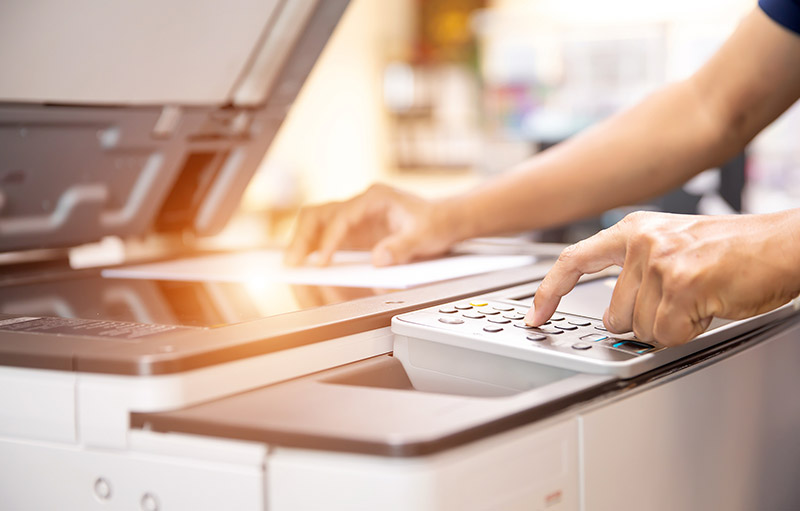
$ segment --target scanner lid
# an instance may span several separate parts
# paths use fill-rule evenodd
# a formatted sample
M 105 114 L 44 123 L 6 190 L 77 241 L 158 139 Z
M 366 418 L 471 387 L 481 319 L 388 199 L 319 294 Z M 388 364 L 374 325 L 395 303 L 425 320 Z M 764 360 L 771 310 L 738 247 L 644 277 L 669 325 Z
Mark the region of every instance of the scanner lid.
M 0 3 L 0 155 L 0 252 L 68 247 L 99 240 L 108 235 L 127 237 L 152 233 L 189 231 L 203 236 L 218 232 L 233 214 L 246 187 L 347 4 L 349 0 L 233 0 L 222 4 L 213 0 L 178 0 L 167 4 L 153 0 L 130 3 L 113 3 L 89 0 L 65 3 L 54 0 Z

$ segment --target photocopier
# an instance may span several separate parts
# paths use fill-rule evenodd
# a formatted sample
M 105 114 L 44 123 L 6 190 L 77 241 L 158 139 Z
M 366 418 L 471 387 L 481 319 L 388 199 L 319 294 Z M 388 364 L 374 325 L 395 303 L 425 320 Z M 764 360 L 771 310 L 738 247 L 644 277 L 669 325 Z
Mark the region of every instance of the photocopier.
M 219 231 L 227 222 L 304 81 L 347 6 L 347 0 L 141 0 L 137 2 L 14 0 L 0 3 L 0 477 L 0 509 L 265 510 L 800 510 L 800 398 L 800 323 L 793 303 L 748 321 L 722 322 L 686 346 L 669 348 L 606 332 L 600 319 L 614 284 L 614 270 L 585 278 L 564 300 L 549 324 L 533 330 L 521 320 L 552 260 L 400 290 L 376 291 L 356 298 L 312 286 L 278 284 L 257 290 L 237 282 L 118 278 L 101 266 L 70 266 L 69 250 L 112 236 L 138 247 L 121 265 L 209 255 L 190 241 Z

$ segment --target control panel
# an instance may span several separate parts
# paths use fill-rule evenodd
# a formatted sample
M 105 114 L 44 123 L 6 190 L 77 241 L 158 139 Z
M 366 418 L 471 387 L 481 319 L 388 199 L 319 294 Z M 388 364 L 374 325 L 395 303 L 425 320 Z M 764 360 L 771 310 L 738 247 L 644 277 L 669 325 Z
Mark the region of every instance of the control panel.
M 529 305 L 513 300 L 477 298 L 445 304 L 399 315 L 392 320 L 392 331 L 413 349 L 414 340 L 446 344 L 452 347 L 547 365 L 580 372 L 616 375 L 623 378 L 631 377 L 726 340 L 785 315 L 793 310 L 790 305 L 748 320 L 725 323 L 682 346 L 669 348 L 657 343 L 640 341 L 631 333 L 620 335 L 608 332 L 600 319 L 560 311 L 555 313 L 548 322 L 538 328 L 525 325 L 524 318 Z M 458 362 L 425 360 L 425 364 L 431 368 Z

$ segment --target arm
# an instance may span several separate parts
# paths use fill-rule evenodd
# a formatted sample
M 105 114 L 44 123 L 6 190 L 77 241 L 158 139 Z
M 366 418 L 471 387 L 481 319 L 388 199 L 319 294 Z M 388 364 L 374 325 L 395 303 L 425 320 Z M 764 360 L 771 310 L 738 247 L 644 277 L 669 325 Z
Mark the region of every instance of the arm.
M 454 242 L 471 237 L 544 227 L 569 221 L 659 194 L 672 188 L 698 172 L 714 166 L 734 155 L 759 131 L 793 103 L 800 94 L 800 39 L 772 22 L 759 10 L 754 10 L 708 63 L 689 79 L 667 87 L 636 106 L 531 159 L 497 179 L 469 193 L 436 202 L 427 201 L 384 187 L 377 187 L 349 201 L 303 210 L 287 254 L 287 262 L 297 265 L 316 249 L 325 265 L 334 251 L 360 238 L 362 247 L 372 247 L 375 264 L 390 264 L 444 252 Z
M 534 228 L 571 221 L 624 204 L 634 203 L 672 189 L 700 171 L 719 165 L 737 153 L 762 129 L 792 104 L 800 95 L 800 38 L 781 28 L 759 10 L 754 10 L 722 47 L 693 77 L 663 89 L 636 106 L 529 160 L 510 173 L 465 197 L 454 199 L 455 203 L 469 203 L 477 213 L 462 237 Z
M 619 333 L 632 330 L 641 340 L 657 340 L 669 346 L 683 343 L 705 330 L 713 317 L 739 319 L 765 312 L 787 302 L 800 293 L 800 271 L 796 263 L 800 247 L 800 209 L 771 214 L 718 217 L 690 216 L 644 213 L 630 215 L 614 226 L 565 250 L 537 291 L 534 306 L 525 318 L 530 325 L 541 325 L 555 310 L 561 297 L 572 289 L 582 274 L 595 272 L 612 265 L 623 266 L 603 321 L 610 331 Z M 754 11 L 716 56 L 690 80 L 702 101 L 711 126 L 718 126 L 716 142 L 709 145 L 710 153 L 724 155 L 728 148 L 737 149 L 800 96 L 800 38 L 778 26 L 759 11 Z

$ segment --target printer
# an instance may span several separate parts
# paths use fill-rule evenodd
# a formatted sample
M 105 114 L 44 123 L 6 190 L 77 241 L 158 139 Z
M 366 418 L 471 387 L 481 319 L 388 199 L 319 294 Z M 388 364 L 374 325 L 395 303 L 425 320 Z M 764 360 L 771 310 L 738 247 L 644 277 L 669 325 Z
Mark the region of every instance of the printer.
M 121 2 L 34 0 L 0 3 L 0 509 L 263 510 L 706 510 L 799 509 L 800 425 L 800 320 L 790 305 L 773 314 L 722 326 L 681 348 L 664 348 L 605 333 L 600 320 L 614 282 L 614 271 L 588 277 L 563 302 L 549 331 L 529 333 L 519 320 L 552 262 L 545 257 L 525 266 L 352 298 L 340 293 L 329 303 L 302 300 L 298 289 L 279 283 L 257 296 L 236 282 L 117 278 L 108 266 L 71 267 L 69 250 L 112 235 L 137 248 L 120 265 L 214 256 L 192 244 L 195 237 L 217 233 L 227 222 L 319 54 L 347 6 L 347 0 L 193 0 Z

